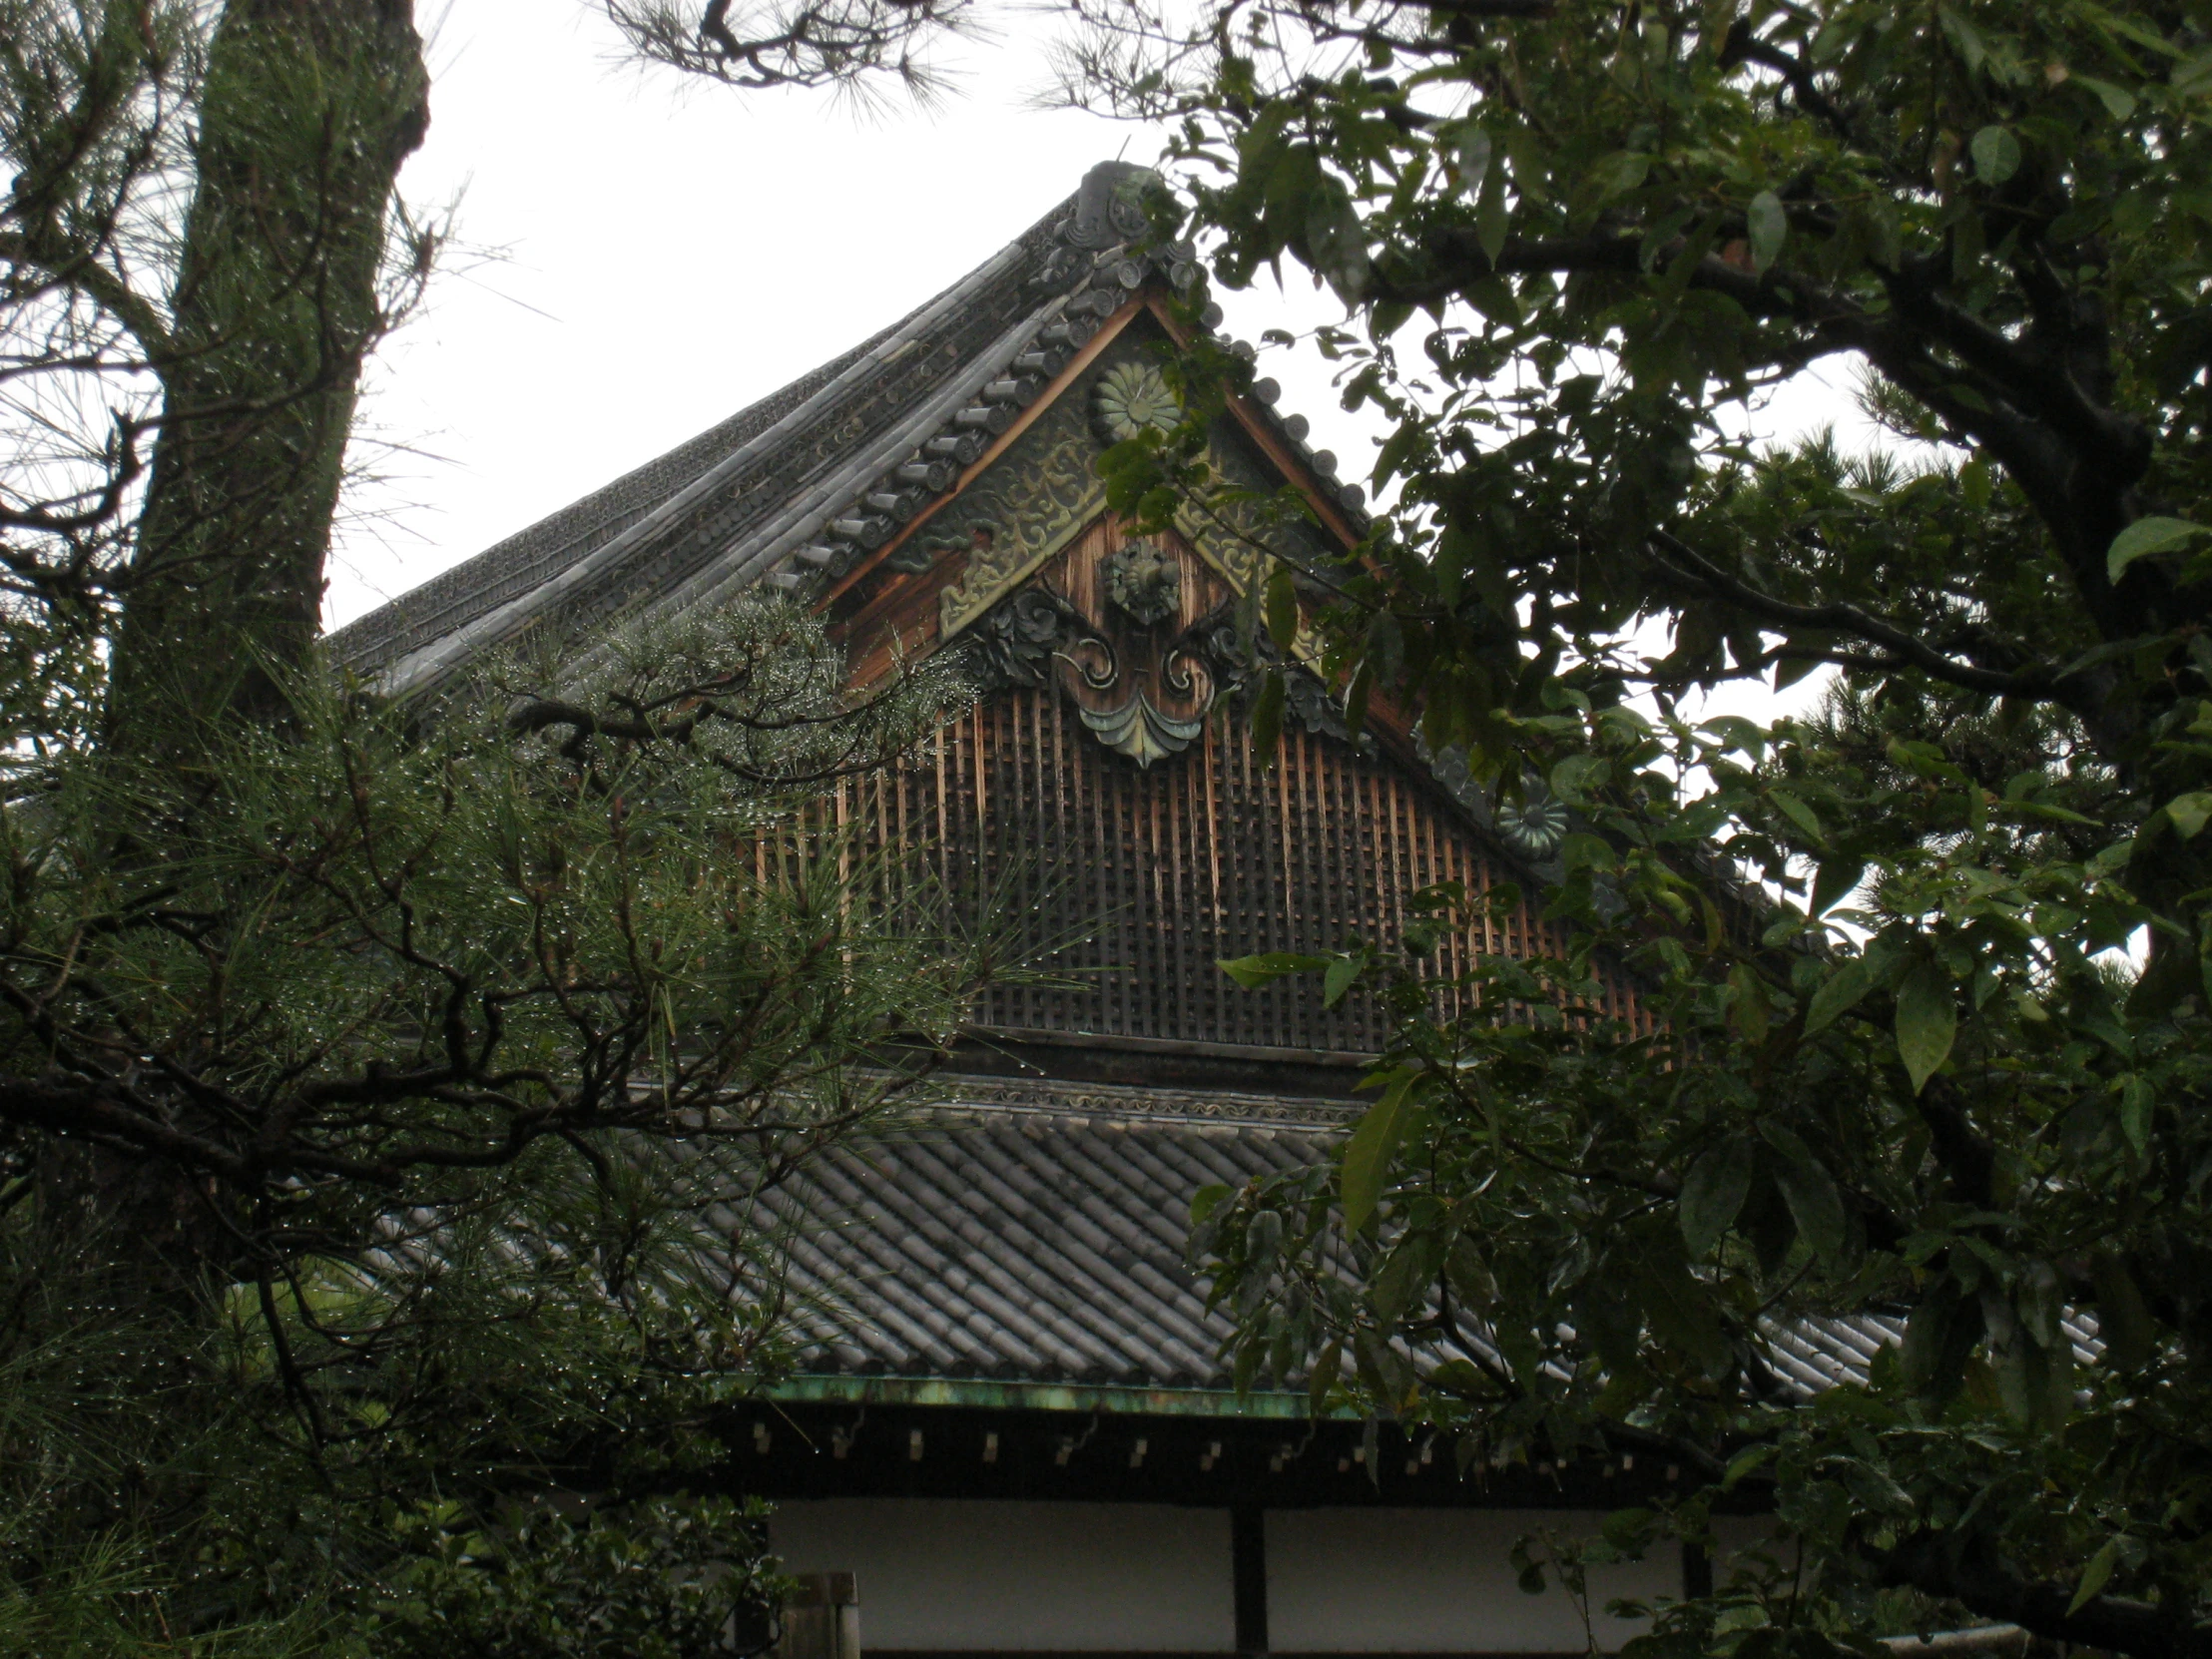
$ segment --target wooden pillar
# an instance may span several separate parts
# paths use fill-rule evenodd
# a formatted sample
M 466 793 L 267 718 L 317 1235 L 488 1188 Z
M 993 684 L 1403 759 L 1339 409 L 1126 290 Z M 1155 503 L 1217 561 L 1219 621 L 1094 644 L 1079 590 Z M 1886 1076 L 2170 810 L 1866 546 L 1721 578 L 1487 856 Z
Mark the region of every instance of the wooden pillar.
M 1235 1642 L 1240 1659 L 1267 1654 L 1269 1647 L 1266 1554 L 1264 1512 L 1256 1501 L 1246 1500 L 1235 1503 L 1230 1510 Z
M 1697 1599 L 1714 1594 L 1713 1562 L 1709 1554 L 1695 1543 L 1684 1541 L 1681 1547 L 1682 1593 L 1685 1599 Z
M 846 1571 L 798 1575 L 797 1585 L 783 1611 L 782 1632 L 775 1650 L 776 1659 L 860 1659 L 859 1615 L 854 1574 Z

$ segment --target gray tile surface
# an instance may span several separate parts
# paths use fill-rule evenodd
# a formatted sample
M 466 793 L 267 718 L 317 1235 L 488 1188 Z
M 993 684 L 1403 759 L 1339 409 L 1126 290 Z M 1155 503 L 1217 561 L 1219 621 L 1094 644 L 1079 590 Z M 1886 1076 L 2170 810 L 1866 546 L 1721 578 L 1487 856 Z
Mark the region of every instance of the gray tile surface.
M 1206 1307 L 1205 1288 L 1184 1261 L 1191 1198 L 1207 1183 L 1239 1184 L 1329 1156 L 1346 1114 L 1324 1103 L 1174 1094 L 1149 1104 L 1142 1089 L 1089 1087 L 1069 1093 L 1074 1109 L 1000 1100 L 946 1109 L 908 1129 L 835 1148 L 794 1180 L 758 1201 L 790 1241 L 792 1286 L 813 1373 L 1160 1387 L 1228 1388 L 1232 1380 L 1219 1352 L 1232 1323 Z M 1880 1347 L 1903 1341 L 1903 1319 L 1868 1314 L 1850 1319 L 1810 1319 L 1770 1331 L 1770 1357 L 1784 1386 L 1809 1394 L 1844 1381 L 1861 1382 Z M 2092 1320 L 2067 1321 L 2083 1364 L 2099 1353 Z M 1461 1336 L 1470 1349 L 1484 1345 L 1471 1325 Z

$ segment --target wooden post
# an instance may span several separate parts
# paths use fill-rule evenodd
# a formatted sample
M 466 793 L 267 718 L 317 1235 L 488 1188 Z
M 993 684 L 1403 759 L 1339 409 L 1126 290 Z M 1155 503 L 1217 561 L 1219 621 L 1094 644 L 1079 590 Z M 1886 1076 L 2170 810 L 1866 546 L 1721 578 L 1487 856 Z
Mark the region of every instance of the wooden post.
M 781 1636 L 776 1648 L 776 1659 L 860 1659 L 859 1615 L 854 1574 L 848 1571 L 798 1575 L 796 1588 L 784 1607 Z
M 1230 1513 L 1235 1644 L 1240 1659 L 1263 1659 L 1269 1649 L 1266 1555 L 1264 1513 L 1258 1502 L 1249 1499 L 1233 1503 Z

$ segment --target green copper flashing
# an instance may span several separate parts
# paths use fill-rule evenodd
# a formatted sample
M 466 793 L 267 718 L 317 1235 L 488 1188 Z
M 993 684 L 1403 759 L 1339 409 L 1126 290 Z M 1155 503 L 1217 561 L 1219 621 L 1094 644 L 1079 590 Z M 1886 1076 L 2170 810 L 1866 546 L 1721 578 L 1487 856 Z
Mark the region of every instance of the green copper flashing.
M 1232 1390 L 989 1382 L 976 1380 L 801 1375 L 769 1386 L 767 1396 L 784 1402 L 838 1402 L 1236 1418 L 1294 1419 L 1308 1416 L 1308 1398 L 1302 1393 L 1257 1390 L 1241 1398 Z

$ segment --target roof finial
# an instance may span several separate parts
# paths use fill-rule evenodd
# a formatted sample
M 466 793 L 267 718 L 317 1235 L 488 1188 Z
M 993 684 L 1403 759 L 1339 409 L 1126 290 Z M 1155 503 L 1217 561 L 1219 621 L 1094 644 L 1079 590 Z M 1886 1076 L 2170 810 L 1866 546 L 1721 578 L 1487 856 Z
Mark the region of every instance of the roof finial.
M 1103 249 L 1141 237 L 1149 227 L 1140 201 L 1144 186 L 1158 177 L 1151 169 L 1118 160 L 1097 163 L 1085 176 L 1078 191 L 1074 218 L 1062 231 L 1067 243 L 1082 249 Z

